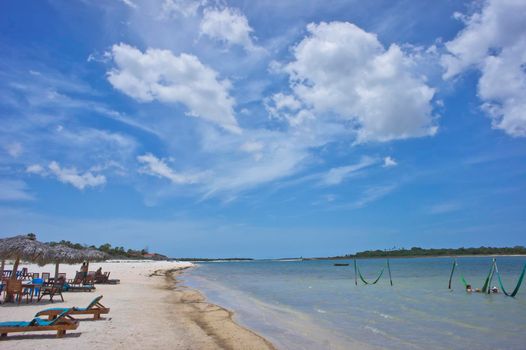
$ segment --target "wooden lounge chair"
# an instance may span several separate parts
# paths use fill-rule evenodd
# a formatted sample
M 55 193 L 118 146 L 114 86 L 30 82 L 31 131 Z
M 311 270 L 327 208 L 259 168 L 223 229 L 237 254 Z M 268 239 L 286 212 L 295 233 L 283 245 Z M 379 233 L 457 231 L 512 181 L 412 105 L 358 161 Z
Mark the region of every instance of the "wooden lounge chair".
M 95 283 L 106 284 L 119 284 L 121 280 L 117 279 L 109 279 L 110 273 L 111 272 L 104 272 L 103 274 L 97 275 L 96 275 L 95 279 Z
M 57 317 L 52 320 L 46 320 L 36 317 L 32 320 L 28 322 L 0 322 L 0 334 L 1 338 L 6 337 L 8 333 L 21 332 L 48 331 L 57 331 L 57 337 L 62 337 L 66 334 L 66 330 L 74 330 L 78 328 L 79 322 L 70 316 L 71 309 L 65 309 L 65 311 L 61 312 Z
M 85 292 L 90 292 L 96 289 L 94 285 L 92 284 L 84 284 L 84 276 L 83 278 L 84 273 L 80 272 L 77 272 L 75 278 L 73 279 L 68 280 L 68 281 L 64 286 L 64 291 L 73 292 L 78 292 L 76 291 Z
M 83 308 L 73 307 L 70 313 L 72 315 L 93 315 L 93 319 L 97 320 L 101 318 L 101 314 L 109 314 L 110 309 L 101 304 L 100 301 L 103 297 L 102 295 L 95 298 L 87 307 Z M 44 316 L 48 316 L 48 319 L 53 319 L 59 315 L 68 308 L 51 308 L 49 309 L 43 310 L 37 313 L 34 317 Z

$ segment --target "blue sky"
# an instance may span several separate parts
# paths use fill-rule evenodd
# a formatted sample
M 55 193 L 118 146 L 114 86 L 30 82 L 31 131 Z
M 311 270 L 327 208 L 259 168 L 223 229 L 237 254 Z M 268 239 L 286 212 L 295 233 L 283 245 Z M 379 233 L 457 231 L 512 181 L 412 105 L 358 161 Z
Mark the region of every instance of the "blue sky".
M 65 239 L 88 244 L 110 243 L 131 248 L 147 248 L 173 256 L 251 257 L 321 256 L 395 247 L 511 246 L 525 243 L 526 137 L 526 4 L 522 1 L 333 1 L 329 7 L 326 1 L 212 1 L 158 0 L 80 1 L 4 1 L 0 6 L 0 224 L 1 235 L 34 232 L 44 241 Z

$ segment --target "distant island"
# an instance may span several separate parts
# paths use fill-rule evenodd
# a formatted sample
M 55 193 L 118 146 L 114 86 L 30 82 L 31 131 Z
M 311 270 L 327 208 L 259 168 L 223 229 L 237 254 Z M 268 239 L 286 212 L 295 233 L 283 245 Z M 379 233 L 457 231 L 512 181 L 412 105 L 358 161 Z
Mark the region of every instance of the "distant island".
M 524 246 L 506 247 L 485 247 L 484 246 L 477 248 L 434 248 L 428 249 L 417 247 L 413 247 L 409 249 L 404 248 L 392 250 L 370 250 L 339 256 L 315 258 L 307 258 L 303 260 L 319 260 L 328 259 L 332 260 L 341 259 L 368 258 L 393 257 L 424 257 L 447 256 L 472 256 L 503 255 L 526 255 L 526 249 Z

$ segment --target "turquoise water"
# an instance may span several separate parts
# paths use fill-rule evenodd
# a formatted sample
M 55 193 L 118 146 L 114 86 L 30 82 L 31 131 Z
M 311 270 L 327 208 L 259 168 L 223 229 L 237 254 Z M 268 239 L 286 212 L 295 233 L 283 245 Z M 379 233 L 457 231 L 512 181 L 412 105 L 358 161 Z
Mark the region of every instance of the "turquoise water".
M 453 290 L 446 289 L 452 261 L 448 258 L 391 259 L 391 264 L 394 286 L 390 287 L 387 271 L 376 285 L 355 285 L 352 261 L 336 261 L 350 263 L 350 267 L 333 267 L 334 261 L 293 261 L 285 262 L 271 261 L 202 263 L 184 275 L 185 284 L 201 290 L 209 300 L 234 311 L 238 322 L 258 332 L 282 349 L 346 349 L 350 348 L 427 349 L 526 349 L 526 283 L 515 299 L 502 294 L 490 295 L 465 293 L 458 270 L 453 278 Z M 466 258 L 458 258 L 459 269 L 473 287 L 481 287 L 490 267 L 491 257 Z M 505 287 L 512 290 L 526 260 L 525 257 L 499 257 L 498 263 Z M 385 260 L 357 260 L 365 279 L 372 280 L 385 264 Z

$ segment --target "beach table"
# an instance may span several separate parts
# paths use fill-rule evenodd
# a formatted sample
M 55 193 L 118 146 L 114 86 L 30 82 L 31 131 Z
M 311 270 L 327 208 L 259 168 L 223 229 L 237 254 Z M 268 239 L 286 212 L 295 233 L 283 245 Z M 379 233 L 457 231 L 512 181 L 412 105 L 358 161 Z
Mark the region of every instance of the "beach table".
M 33 298 L 35 295 L 39 296 L 43 285 L 43 284 L 36 283 L 38 284 L 32 283 L 26 283 L 21 286 L 25 289 L 24 295 L 26 293 L 30 293 L 30 301 L 28 300 L 27 299 L 26 303 L 33 302 Z M 35 291 L 35 290 L 37 290 L 36 294 Z

